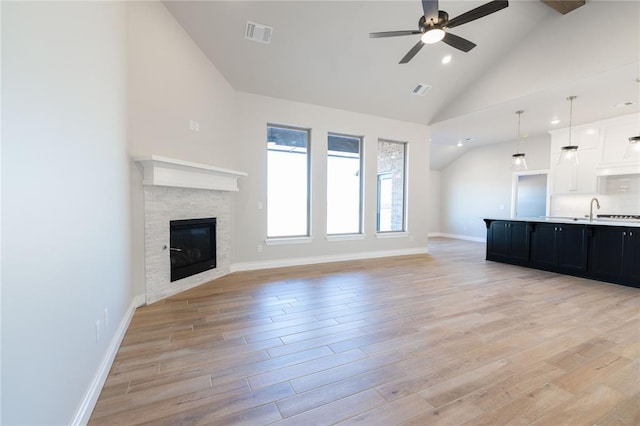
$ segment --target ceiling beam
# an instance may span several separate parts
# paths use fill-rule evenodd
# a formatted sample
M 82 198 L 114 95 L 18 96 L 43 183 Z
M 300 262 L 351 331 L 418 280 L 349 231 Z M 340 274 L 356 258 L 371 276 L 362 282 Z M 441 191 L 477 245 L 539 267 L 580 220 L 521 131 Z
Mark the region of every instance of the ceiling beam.
M 564 15 L 584 5 L 586 1 L 584 0 L 540 0 L 545 4 Z

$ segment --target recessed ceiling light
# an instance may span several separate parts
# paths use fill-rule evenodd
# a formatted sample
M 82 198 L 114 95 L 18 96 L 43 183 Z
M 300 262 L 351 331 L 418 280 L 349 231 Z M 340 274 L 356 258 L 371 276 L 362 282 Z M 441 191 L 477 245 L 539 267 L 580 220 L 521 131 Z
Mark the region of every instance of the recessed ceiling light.
M 551 120 L 550 124 L 555 125 L 560 123 L 561 121 L 558 119 L 554 119 L 552 120 Z
M 463 145 L 462 141 L 460 139 L 457 144 L 458 147 L 462 147 Z
M 447 64 L 451 62 L 452 57 L 449 53 L 448 55 L 444 56 L 441 61 L 443 65 L 444 64 Z

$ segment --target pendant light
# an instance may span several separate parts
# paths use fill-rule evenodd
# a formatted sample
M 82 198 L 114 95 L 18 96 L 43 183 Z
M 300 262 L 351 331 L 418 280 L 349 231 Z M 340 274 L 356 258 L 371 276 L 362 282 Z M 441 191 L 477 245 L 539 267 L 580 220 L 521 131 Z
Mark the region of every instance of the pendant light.
M 636 135 L 628 138 L 629 143 L 628 143 L 624 158 L 629 159 L 635 159 L 640 158 L 640 135 Z
M 628 138 L 628 143 L 627 148 L 624 157 L 626 159 L 635 159 L 640 158 L 640 134 L 638 135 L 632 136 Z M 640 84 L 640 78 L 636 78 L 636 82 Z
M 518 117 L 518 125 L 517 140 L 516 138 L 517 144 L 517 152 L 512 155 L 512 171 L 523 171 L 527 170 L 527 166 L 525 158 L 525 154 L 520 152 L 519 148 L 520 136 L 520 132 L 521 116 L 524 110 L 517 110 L 516 113 Z
M 578 146 L 572 144 L 572 116 L 573 102 L 576 98 L 576 96 L 570 96 L 566 99 L 570 101 L 569 141 L 569 145 L 563 146 L 561 149 L 558 165 L 565 165 L 578 166 Z

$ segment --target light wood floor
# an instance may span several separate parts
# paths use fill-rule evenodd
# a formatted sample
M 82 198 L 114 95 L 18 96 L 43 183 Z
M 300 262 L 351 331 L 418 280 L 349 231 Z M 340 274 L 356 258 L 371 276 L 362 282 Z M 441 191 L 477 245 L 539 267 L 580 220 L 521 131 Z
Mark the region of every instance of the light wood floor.
M 431 254 L 236 273 L 136 311 L 92 416 L 90 425 L 185 424 L 309 425 L 313 424 L 420 425 L 518 425 L 640 425 L 640 290 L 632 288 L 484 261 L 484 244 L 437 238 L 429 240 Z

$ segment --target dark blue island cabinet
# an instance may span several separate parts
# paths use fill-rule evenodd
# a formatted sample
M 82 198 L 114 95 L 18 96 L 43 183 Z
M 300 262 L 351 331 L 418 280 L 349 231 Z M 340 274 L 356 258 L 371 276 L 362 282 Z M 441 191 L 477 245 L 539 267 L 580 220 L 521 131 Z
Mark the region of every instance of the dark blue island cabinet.
M 640 227 L 622 227 L 589 223 L 577 224 L 540 221 L 484 219 L 487 229 L 486 259 L 565 274 L 636 287 L 640 287 Z
M 583 275 L 587 269 L 587 237 L 590 230 L 584 225 L 533 223 L 532 230 L 531 264 L 536 267 L 561 273 Z
M 589 271 L 595 278 L 610 281 L 614 281 L 623 280 L 627 277 L 636 282 L 640 282 L 640 228 L 614 227 L 596 227 L 593 231 L 593 236 L 590 242 L 590 248 Z
M 488 227 L 487 242 L 487 256 L 494 260 L 516 264 L 525 264 L 529 262 L 530 242 L 530 225 L 524 222 L 516 222 L 496 220 Z

